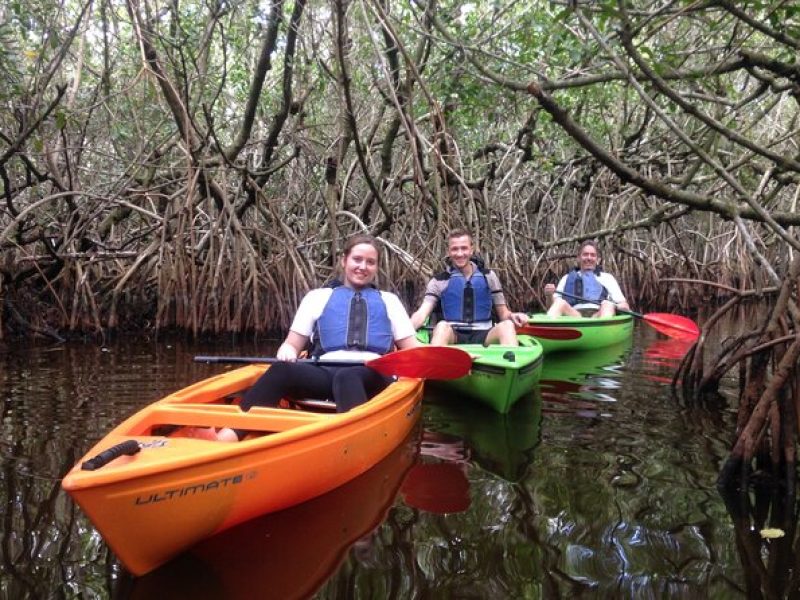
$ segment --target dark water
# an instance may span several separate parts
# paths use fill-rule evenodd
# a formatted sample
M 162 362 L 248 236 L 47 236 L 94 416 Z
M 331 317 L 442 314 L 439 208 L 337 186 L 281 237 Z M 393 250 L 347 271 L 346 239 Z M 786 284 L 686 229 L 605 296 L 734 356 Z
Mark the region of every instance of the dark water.
M 0 521 L 0 597 L 264 598 L 316 597 L 325 598 L 546 598 L 561 597 L 722 598 L 747 596 L 747 577 L 754 577 L 742 541 L 749 528 L 734 520 L 714 487 L 716 476 L 732 435 L 735 412 L 722 401 L 713 407 L 687 407 L 671 396 L 667 383 L 685 347 L 639 326 L 633 344 L 586 356 L 570 355 L 547 357 L 540 386 L 504 417 L 475 406 L 465 399 L 427 392 L 421 427 L 407 443 L 369 473 L 324 497 L 276 515 L 270 515 L 223 533 L 146 577 L 134 579 L 120 567 L 91 526 L 60 488 L 59 479 L 93 442 L 125 416 L 169 392 L 220 371 L 222 367 L 192 363 L 192 354 L 271 354 L 274 344 L 119 341 L 111 345 L 0 346 L 0 389 L 2 408 L 0 492 L 5 510 Z M 755 552 L 767 556 L 771 547 L 758 541 Z

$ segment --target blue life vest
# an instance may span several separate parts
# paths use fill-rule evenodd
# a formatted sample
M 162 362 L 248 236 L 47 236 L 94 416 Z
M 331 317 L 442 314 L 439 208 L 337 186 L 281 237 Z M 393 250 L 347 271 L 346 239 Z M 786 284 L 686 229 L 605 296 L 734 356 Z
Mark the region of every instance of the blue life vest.
M 593 272 L 582 272 L 578 269 L 574 269 L 569 273 L 565 284 L 564 291 L 569 294 L 583 298 L 587 300 L 601 302 L 608 297 L 608 292 L 604 286 L 600 283 L 596 276 L 601 271 L 597 269 Z M 583 303 L 584 302 L 564 295 L 564 299 L 572 306 Z
M 444 320 L 455 321 L 472 323 L 477 322 L 491 322 L 493 305 L 492 294 L 487 281 L 486 275 L 483 269 L 475 267 L 472 275 L 468 280 L 458 268 L 452 268 L 445 274 L 448 284 L 441 296 L 440 303 Z
M 316 356 L 336 350 L 358 350 L 384 354 L 392 349 L 394 342 L 392 327 L 384 301 L 379 291 L 370 287 L 357 291 L 343 285 L 335 287 L 316 324 L 316 338 L 313 353 Z

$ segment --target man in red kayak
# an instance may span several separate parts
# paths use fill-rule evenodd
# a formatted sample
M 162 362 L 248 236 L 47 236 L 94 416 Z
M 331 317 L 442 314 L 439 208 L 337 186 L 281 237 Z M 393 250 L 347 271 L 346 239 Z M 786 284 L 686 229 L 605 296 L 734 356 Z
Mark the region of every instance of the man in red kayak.
M 448 249 L 449 265 L 447 271 L 436 275 L 428 282 L 423 300 L 419 308 L 411 316 L 412 323 L 418 330 L 437 308 L 442 314 L 442 319 L 436 323 L 431 335 L 431 345 L 446 345 L 458 343 L 502 344 L 512 346 L 518 345 L 515 329 L 516 325 L 525 325 L 528 321 L 527 314 L 513 312 L 508 308 L 499 279 L 494 271 L 484 268 L 482 262 L 475 256 L 472 238 L 469 232 L 464 229 L 456 229 L 448 235 Z M 493 311 L 499 322 L 493 325 Z
M 585 313 L 591 313 L 596 317 L 607 317 L 616 315 L 616 308 L 631 310 L 616 279 L 611 275 L 601 270 L 598 264 L 599 254 L 596 242 L 588 240 L 582 243 L 578 252 L 578 266 L 562 277 L 557 287 L 551 283 L 545 285 L 544 293 L 549 304 L 547 313 L 549 317 L 565 316 L 581 316 Z M 592 301 L 587 303 L 577 297 Z M 564 292 L 563 296 L 558 292 Z

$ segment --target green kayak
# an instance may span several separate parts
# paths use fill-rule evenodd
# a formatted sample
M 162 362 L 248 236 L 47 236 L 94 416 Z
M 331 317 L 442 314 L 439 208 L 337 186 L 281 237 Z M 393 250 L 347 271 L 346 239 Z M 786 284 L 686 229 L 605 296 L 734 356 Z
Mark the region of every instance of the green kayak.
M 524 333 L 530 335 L 540 342 L 545 354 L 564 351 L 581 351 L 594 350 L 618 344 L 631 338 L 633 330 L 633 317 L 627 314 L 600 318 L 563 316 L 552 318 L 543 313 L 530 315 L 528 325 L 518 328 L 518 333 Z
M 461 378 L 445 381 L 430 381 L 430 384 L 448 391 L 466 395 L 502 414 L 507 413 L 517 400 L 525 394 L 531 391 L 538 379 L 541 370 L 543 353 L 542 346 L 530 336 L 518 336 L 520 347 L 494 345 L 485 347 L 480 344 L 459 344 L 459 348 L 473 355 L 474 359 L 470 374 Z

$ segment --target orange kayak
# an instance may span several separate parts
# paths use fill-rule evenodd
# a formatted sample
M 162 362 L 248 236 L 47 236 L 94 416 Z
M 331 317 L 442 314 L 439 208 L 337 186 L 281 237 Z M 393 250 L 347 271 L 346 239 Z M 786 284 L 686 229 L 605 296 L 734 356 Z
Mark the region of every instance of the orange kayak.
M 419 454 L 419 427 L 413 433 L 384 459 L 363 474 L 328 493 L 283 511 L 267 514 L 232 528 L 201 542 L 174 560 L 132 582 L 128 600 L 150 600 L 154 598 L 249 600 L 256 598 L 274 598 L 284 600 L 310 599 L 340 567 L 355 543 L 355 552 L 370 546 L 374 532 L 383 522 L 394 503 L 401 483 Z
M 63 479 L 62 485 L 92 521 L 111 549 L 130 572 L 139 576 L 155 568 L 201 540 L 257 516 L 290 507 L 330 491 L 364 473 L 395 449 L 406 437 L 419 418 L 423 383 L 416 379 L 399 379 L 370 401 L 344 414 L 320 413 L 292 409 L 256 407 L 245 413 L 235 403 L 268 367 L 264 365 L 250 365 L 194 384 L 140 410 L 106 435 Z M 176 436 L 184 427 L 213 427 L 242 428 L 254 432 L 239 443 L 230 443 Z M 104 452 L 107 457 L 134 444 L 134 455 L 122 455 L 91 471 L 81 467 Z M 177 430 L 173 438 L 162 433 Z

